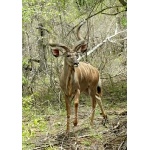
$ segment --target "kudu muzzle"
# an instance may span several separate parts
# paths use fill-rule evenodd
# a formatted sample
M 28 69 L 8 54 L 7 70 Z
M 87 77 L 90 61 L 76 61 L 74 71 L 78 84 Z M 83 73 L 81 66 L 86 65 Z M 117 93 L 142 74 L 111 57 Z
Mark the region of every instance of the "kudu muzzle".
M 78 62 L 77 58 L 76 56 L 73 60 L 74 67 L 78 67 L 79 61 Z

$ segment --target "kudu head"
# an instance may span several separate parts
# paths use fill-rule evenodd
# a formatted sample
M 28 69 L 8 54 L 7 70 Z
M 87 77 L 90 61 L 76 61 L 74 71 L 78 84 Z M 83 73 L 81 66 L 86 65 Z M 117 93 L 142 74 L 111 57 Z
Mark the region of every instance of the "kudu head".
M 79 35 L 79 31 L 84 22 L 80 24 L 77 29 L 77 34 L 78 42 L 71 48 L 63 44 L 59 43 L 50 43 L 50 45 L 52 49 L 52 53 L 55 57 L 59 57 L 60 56 L 59 51 L 61 51 L 62 52 L 64 57 L 65 57 L 65 60 L 68 66 L 69 65 L 71 67 L 78 67 L 79 62 L 78 59 L 79 56 L 77 55 L 80 53 L 84 53 L 87 49 L 87 42 Z M 63 52 L 61 50 L 62 48 Z

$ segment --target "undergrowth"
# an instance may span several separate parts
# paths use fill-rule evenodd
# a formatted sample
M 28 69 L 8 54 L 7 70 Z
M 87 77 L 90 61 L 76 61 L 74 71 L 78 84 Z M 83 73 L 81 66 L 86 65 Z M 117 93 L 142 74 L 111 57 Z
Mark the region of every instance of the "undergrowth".
M 44 139 L 50 139 L 45 141 L 49 144 L 44 145 L 44 146 L 43 150 L 59 150 L 64 141 L 63 140 L 66 127 L 66 112 L 63 97 L 59 104 L 58 100 L 56 101 L 52 98 L 45 96 L 47 98 L 43 100 L 43 97 L 39 97 L 39 94 L 33 94 L 28 96 L 24 96 L 22 102 L 22 141 L 22 150 L 33 150 L 40 145 L 42 145 L 39 139 L 44 136 L 43 140 Z M 75 129 L 71 123 L 72 140 L 70 144 L 74 141 L 74 137 L 80 148 L 89 148 L 92 144 L 94 149 L 94 145 L 101 146 L 104 137 L 101 132 L 108 128 L 102 126 L 100 121 L 102 118 L 100 110 L 98 106 L 96 108 L 94 121 L 95 125 L 91 128 L 89 119 L 91 114 L 91 102 L 89 97 L 81 95 L 79 109 L 79 120 L 78 118 L 79 124 Z M 126 82 L 121 82 L 119 83 L 114 83 L 111 86 L 106 84 L 103 87 L 103 102 L 104 108 L 107 113 L 110 120 L 114 120 L 114 115 L 111 115 L 115 112 L 125 111 L 127 106 L 126 95 Z M 71 117 L 73 122 L 73 114 L 74 110 L 72 101 L 72 113 Z M 71 141 L 66 141 L 65 145 L 66 144 L 70 142 Z M 38 95 L 38 100 L 36 96 L 36 95 Z

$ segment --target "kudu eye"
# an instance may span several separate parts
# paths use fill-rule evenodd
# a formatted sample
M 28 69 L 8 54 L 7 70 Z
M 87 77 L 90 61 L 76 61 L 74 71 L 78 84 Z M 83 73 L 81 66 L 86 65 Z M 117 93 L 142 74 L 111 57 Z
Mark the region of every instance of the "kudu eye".
M 72 55 L 68 54 L 67 53 L 67 57 L 70 57 Z
M 76 55 L 77 59 L 79 56 L 79 54 L 77 52 Z

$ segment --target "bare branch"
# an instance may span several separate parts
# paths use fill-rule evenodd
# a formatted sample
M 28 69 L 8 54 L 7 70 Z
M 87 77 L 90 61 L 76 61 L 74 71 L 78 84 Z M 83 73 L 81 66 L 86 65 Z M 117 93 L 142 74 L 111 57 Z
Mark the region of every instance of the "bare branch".
M 127 2 L 124 0 L 119 0 L 119 1 L 123 6 L 127 6 Z
M 122 6 L 110 6 L 112 7 L 107 7 L 103 9 L 92 15 L 86 18 L 85 20 L 89 19 L 94 16 L 100 13 L 102 13 L 106 10 L 114 8 L 124 7 Z
M 108 41 L 110 41 L 110 39 L 118 35 L 119 34 L 123 33 L 127 31 L 127 30 L 128 29 L 124 30 L 114 34 L 114 35 L 108 37 L 102 42 L 97 45 L 91 50 L 87 52 L 87 56 L 91 54 L 93 52 L 98 48 Z M 80 60 L 86 56 L 84 55 L 82 56 L 81 56 L 77 59 Z
M 115 13 L 110 13 L 112 14 L 106 13 L 102 13 L 100 14 L 110 15 L 114 16 L 118 14 L 126 11 L 127 10 L 122 10 L 122 11 Z
M 49 30 L 41 26 L 37 26 L 39 27 L 36 27 L 36 29 L 41 29 L 47 31 L 49 33 L 50 33 Z
M 83 22 L 84 25 L 85 21 L 91 18 L 96 15 L 101 14 L 99 13 L 110 15 L 116 15 L 122 12 L 126 11 L 126 9 L 116 13 L 112 14 L 108 14 L 103 12 L 109 9 L 116 8 L 124 7 L 122 6 L 110 6 L 112 7 L 107 7 L 99 11 L 94 14 L 88 16 L 88 17 L 84 19 L 85 20 L 80 22 L 72 28 L 66 35 L 66 37 L 78 26 Z M 93 12 L 91 10 L 90 14 Z

